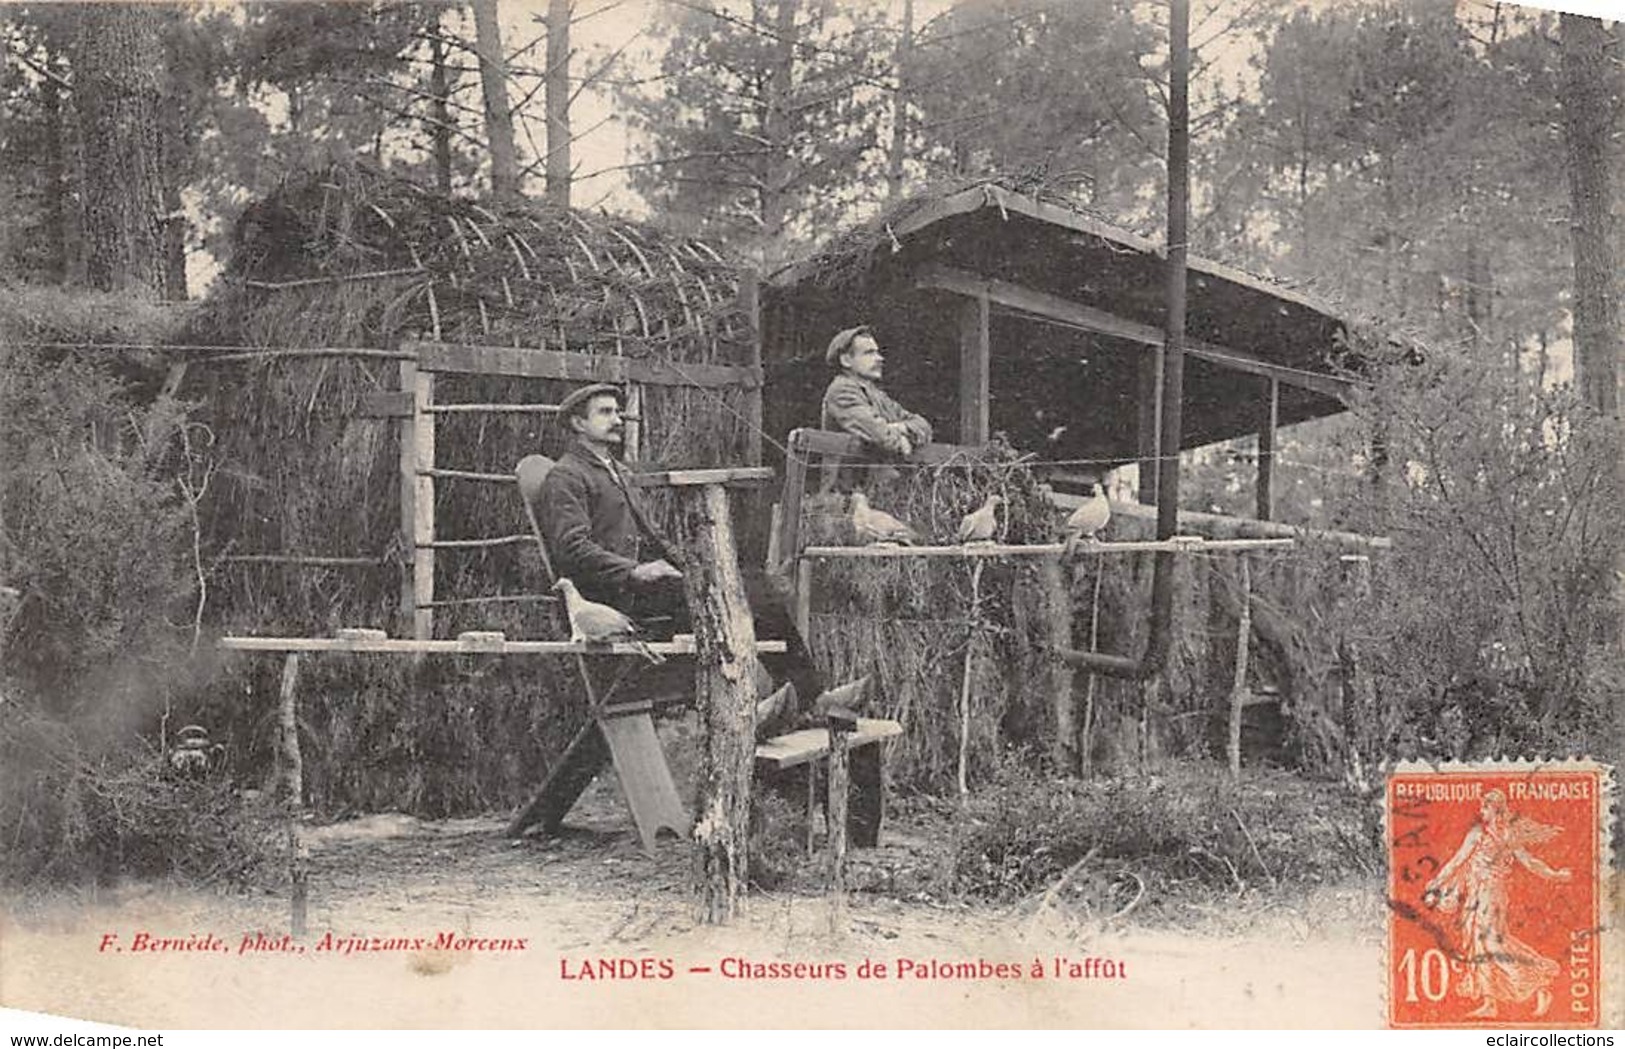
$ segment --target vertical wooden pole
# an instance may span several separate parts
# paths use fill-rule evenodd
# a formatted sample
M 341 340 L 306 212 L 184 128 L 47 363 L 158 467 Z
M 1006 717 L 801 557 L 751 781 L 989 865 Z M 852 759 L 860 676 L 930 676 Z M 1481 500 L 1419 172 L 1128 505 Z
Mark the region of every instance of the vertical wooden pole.
M 739 293 L 740 308 L 746 325 L 747 351 L 746 364 L 760 374 L 763 362 L 763 336 L 760 299 L 760 283 L 758 274 L 752 269 L 748 269 L 740 276 Z M 750 429 L 747 438 L 746 456 L 749 466 L 761 465 L 763 454 L 763 389 L 760 384 L 747 389 L 746 419 Z
M 1334 621 L 1338 623 L 1337 651 L 1341 706 L 1341 727 L 1344 738 L 1344 779 L 1361 796 L 1367 796 L 1372 788 L 1363 765 L 1361 724 L 1370 724 L 1376 714 L 1376 703 L 1368 676 L 1362 671 L 1356 646 L 1349 629 L 1350 610 L 1369 598 L 1371 583 L 1371 563 L 1368 555 L 1340 555 L 1341 589 Z
M 290 931 L 294 937 L 304 937 L 307 926 L 308 891 L 307 880 L 307 854 L 298 834 L 303 792 L 302 759 L 298 737 L 297 686 L 299 655 L 290 652 L 285 658 L 279 696 L 279 744 L 277 749 L 279 788 L 282 794 L 290 886 Z
M 1157 501 L 1157 472 L 1161 454 L 1161 396 L 1162 380 L 1161 355 L 1153 351 L 1140 356 L 1138 370 L 1138 422 L 1139 478 L 1137 498 L 1143 505 L 1154 505 Z
M 415 578 L 417 569 L 416 550 L 416 515 L 415 506 L 417 495 L 416 427 L 421 417 L 415 412 L 408 412 L 397 420 L 399 467 L 400 538 L 402 549 L 407 552 L 402 561 L 398 624 L 396 630 L 397 636 L 415 636 L 416 604 Z M 400 391 L 410 396 L 415 389 L 418 371 L 416 361 L 404 360 L 399 363 L 398 386 Z
M 414 368 L 413 386 L 413 426 L 414 496 L 412 501 L 413 571 L 413 637 L 417 639 L 433 638 L 433 611 L 430 604 L 434 599 L 435 551 L 428 545 L 435 540 L 435 521 L 434 517 L 435 483 L 431 472 L 435 466 L 436 449 L 435 416 L 428 410 L 433 401 L 434 374 Z
M 818 761 L 809 761 L 806 765 L 807 774 L 806 787 L 806 810 L 805 849 L 807 856 L 812 857 L 815 845 L 815 818 L 817 809 L 816 798 Z
M 1273 378 L 1263 380 L 1265 398 L 1261 408 L 1257 444 L 1256 503 L 1256 517 L 1260 520 L 1272 520 L 1274 516 L 1274 461 L 1279 413 L 1279 381 Z
M 845 865 L 847 846 L 847 817 L 849 788 L 848 739 L 845 722 L 832 718 L 829 722 L 830 744 L 828 763 L 827 827 L 828 839 L 828 854 L 827 897 L 830 932 L 835 935 L 844 932 L 846 927 L 846 892 Z
M 813 577 L 811 560 L 802 558 L 796 562 L 796 581 L 794 595 L 795 623 L 804 643 L 810 643 L 811 635 L 810 625 L 811 593 Z
M 640 462 L 643 458 L 643 448 L 642 439 L 644 428 L 642 419 L 646 408 L 644 388 L 641 384 L 629 382 L 626 387 L 625 413 L 633 418 L 625 421 L 622 452 L 623 460 L 630 463 Z
M 960 321 L 960 443 L 964 445 L 980 445 L 986 443 L 989 438 L 990 369 L 989 301 L 984 295 L 962 302 Z
M 1227 750 L 1227 758 L 1231 777 L 1239 780 L 1241 772 L 1241 733 L 1243 712 L 1248 694 L 1246 682 L 1251 633 L 1251 581 L 1248 555 L 1243 552 L 1239 556 L 1237 647 L 1230 701 Z
M 754 686 L 761 672 L 755 649 L 755 630 L 738 563 L 726 488 L 719 484 L 703 485 L 697 503 L 683 516 L 685 555 L 690 566 L 685 580 L 696 638 L 696 693 L 706 738 L 699 774 L 698 820 L 694 830 L 694 881 L 702 922 L 723 925 L 734 918 L 747 881 L 749 804 L 753 768 L 756 697 Z
M 1070 665 L 1053 657 L 1050 662 L 1049 685 L 1053 711 L 1055 733 L 1050 753 L 1057 769 L 1078 770 L 1077 751 L 1078 742 L 1073 691 L 1074 673 Z M 1073 619 L 1071 598 L 1065 583 L 1064 570 L 1059 557 L 1047 557 L 1040 560 L 1038 566 L 1042 596 L 1041 607 L 1048 626 L 1048 644 L 1052 652 L 1073 648 Z

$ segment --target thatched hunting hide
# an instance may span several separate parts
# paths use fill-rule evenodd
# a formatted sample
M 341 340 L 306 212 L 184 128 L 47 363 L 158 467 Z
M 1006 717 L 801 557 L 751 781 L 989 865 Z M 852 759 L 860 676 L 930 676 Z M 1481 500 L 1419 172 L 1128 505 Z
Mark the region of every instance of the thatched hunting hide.
M 938 437 L 965 450 L 945 463 L 907 465 L 896 483 L 867 485 L 871 499 L 942 543 L 989 492 L 1005 495 L 1004 534 L 1013 543 L 1053 542 L 1058 515 L 1034 490 L 1041 480 L 1061 487 L 1157 455 L 1158 356 L 1164 322 L 1164 262 L 1155 245 L 1089 215 L 994 184 L 919 195 L 768 279 L 760 299 L 769 432 L 815 425 L 819 396 L 830 374 L 823 352 L 833 332 L 862 322 L 871 325 L 887 354 L 887 385 L 935 424 Z M 1061 568 L 1026 557 L 975 566 L 975 561 L 818 561 L 812 585 L 814 644 L 842 677 L 868 672 L 883 684 L 890 714 L 910 720 L 896 770 L 938 788 L 959 777 L 961 736 L 972 741 L 963 762 L 972 784 L 1012 746 L 1048 755 L 1061 767 L 1121 767 L 1156 755 L 1221 755 L 1233 676 L 1240 597 L 1236 554 L 1184 558 L 1177 573 L 1175 637 L 1166 671 L 1147 684 L 1094 679 L 1058 667 L 1057 646 L 1130 655 L 1144 650 L 1152 556 L 1112 554 Z M 1181 449 L 1258 433 L 1267 465 L 1276 427 L 1335 414 L 1366 363 L 1343 352 L 1345 320 L 1305 296 L 1218 264 L 1192 259 Z M 1335 543 L 1315 551 L 1253 560 L 1250 687 L 1266 701 L 1248 704 L 1248 723 L 1263 721 L 1255 753 L 1340 771 L 1353 743 L 1333 629 L 1308 630 L 1303 623 L 1335 620 L 1341 599 Z M 841 543 L 846 502 L 808 501 L 802 532 L 811 544 Z M 1110 538 L 1151 539 L 1149 522 L 1118 520 Z M 1271 513 L 1268 466 L 1258 476 L 1260 517 Z M 1142 469 L 1142 491 L 1149 497 L 1154 470 Z
M 779 429 L 808 424 L 806 411 L 827 379 L 823 350 L 833 332 L 862 322 L 872 325 L 888 355 L 889 383 L 910 390 L 910 404 L 937 421 L 939 439 L 974 445 L 1001 431 L 1019 448 L 1106 469 L 1150 455 L 1155 353 L 1165 321 L 1165 261 L 1159 246 L 1083 212 L 993 184 L 976 184 L 912 197 L 812 257 L 771 275 L 762 294 L 764 360 L 770 376 L 766 414 Z M 1183 449 L 1259 432 L 1275 381 L 1278 426 L 1342 412 L 1338 395 L 1364 363 L 1342 352 L 1343 316 L 1308 296 L 1214 262 L 1191 257 L 1189 267 Z M 971 403 L 976 377 L 969 369 L 976 332 L 986 328 L 989 383 L 980 420 Z
M 451 638 L 466 630 L 503 630 L 512 638 L 550 637 L 535 549 L 510 475 L 526 453 L 560 451 L 549 406 L 586 378 L 621 376 L 636 390 L 640 460 L 663 467 L 739 465 L 758 455 L 751 419 L 754 385 L 715 378 L 749 371 L 755 342 L 738 300 L 736 270 L 708 246 L 636 224 L 534 202 L 500 204 L 440 196 L 408 181 L 363 168 L 341 167 L 307 177 L 246 209 L 222 290 L 205 306 L 187 341 L 242 348 L 242 355 L 211 354 L 188 370 L 179 391 L 209 428 L 193 445 L 215 467 L 204 508 L 211 578 L 207 618 L 228 633 L 320 637 L 344 627 L 372 627 L 412 636 L 412 572 L 431 576 L 432 635 Z M 321 699 L 306 709 L 316 760 L 306 762 L 312 800 L 334 807 L 402 806 L 425 813 L 511 805 L 533 786 L 582 716 L 572 670 L 565 660 L 432 659 L 417 668 L 378 657 L 308 659 L 301 680 Z M 241 747 L 261 757 L 276 685 L 271 659 L 251 660 L 250 701 L 222 700 Z M 409 529 L 412 490 L 433 493 L 432 552 Z M 402 444 L 433 411 L 429 471 Z M 433 407 L 413 406 L 414 382 L 433 366 Z M 673 496 L 654 490 L 656 515 L 669 515 Z

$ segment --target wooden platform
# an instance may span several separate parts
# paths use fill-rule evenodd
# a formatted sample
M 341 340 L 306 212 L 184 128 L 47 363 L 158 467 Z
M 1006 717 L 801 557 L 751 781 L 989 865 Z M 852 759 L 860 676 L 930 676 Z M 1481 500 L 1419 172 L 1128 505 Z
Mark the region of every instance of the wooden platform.
M 362 639 L 227 636 L 217 642 L 219 649 L 240 651 L 366 653 L 416 654 L 448 654 L 632 656 L 641 656 L 645 650 L 665 656 L 693 656 L 696 650 L 693 640 L 648 642 L 643 644 L 619 642 L 604 644 L 577 643 L 564 641 L 500 641 L 418 640 L 402 638 Z M 757 653 L 783 654 L 787 649 L 783 640 L 757 641 Z

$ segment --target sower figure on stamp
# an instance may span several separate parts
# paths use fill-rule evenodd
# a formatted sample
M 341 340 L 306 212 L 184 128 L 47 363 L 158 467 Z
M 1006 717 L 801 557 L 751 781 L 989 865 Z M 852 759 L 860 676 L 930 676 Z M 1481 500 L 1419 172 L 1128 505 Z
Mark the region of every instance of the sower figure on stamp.
M 922 415 L 908 411 L 878 385 L 883 377 L 884 358 L 877 341 L 867 326 L 842 330 L 833 337 L 826 352 L 826 361 L 838 370 L 825 391 L 821 406 L 820 429 L 845 431 L 862 439 L 869 454 L 903 458 L 932 440 L 932 426 Z M 895 471 L 888 467 L 876 482 L 895 476 Z
M 1553 868 L 1529 852 L 1530 847 L 1555 839 L 1561 830 L 1511 813 L 1504 793 L 1492 789 L 1484 794 L 1479 820 L 1468 831 L 1455 854 L 1429 882 L 1424 899 L 1455 917 L 1465 978 L 1456 985 L 1458 994 L 1482 1000 L 1469 1018 L 1496 1017 L 1498 1002 L 1520 1003 L 1535 998 L 1533 1016 L 1545 1016 L 1553 1002 L 1551 986 L 1561 971 L 1559 962 L 1545 957 L 1515 934 L 1517 922 L 1510 913 L 1511 878 L 1517 865 L 1546 880 L 1560 883 L 1572 880 L 1571 870 Z
M 687 630 L 690 619 L 679 552 L 654 526 L 619 455 L 624 430 L 622 390 L 610 384 L 594 384 L 575 390 L 561 402 L 559 418 L 571 437 L 568 447 L 542 484 L 535 503 L 540 523 L 558 577 L 570 579 L 584 598 L 620 609 L 642 625 L 658 619 L 666 629 L 651 632 L 666 635 Z M 770 673 L 793 682 L 804 703 L 821 693 L 820 678 L 788 614 L 762 574 L 745 569 L 745 586 L 760 639 L 785 639 L 788 651 L 784 656 L 764 655 L 761 661 Z

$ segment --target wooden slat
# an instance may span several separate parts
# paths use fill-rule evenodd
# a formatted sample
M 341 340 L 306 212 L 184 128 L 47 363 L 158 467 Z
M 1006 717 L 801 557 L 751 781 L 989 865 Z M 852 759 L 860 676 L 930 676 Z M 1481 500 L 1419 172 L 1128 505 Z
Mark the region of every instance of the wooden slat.
M 550 415 L 559 413 L 559 406 L 555 404 L 535 403 L 468 403 L 466 404 L 435 404 L 427 406 L 425 410 L 432 414 L 543 414 Z
M 455 549 L 479 549 L 521 544 L 533 541 L 531 536 L 523 534 L 514 534 L 505 536 L 448 540 L 432 540 L 417 544 L 419 550 Z
M 645 853 L 653 854 L 661 829 L 669 830 L 679 841 L 687 837 L 692 821 L 679 796 L 650 714 L 640 713 L 599 719 L 598 725 L 608 745 L 625 800 L 632 813 Z
M 1197 531 L 1205 527 L 1231 531 L 1244 536 L 1322 541 L 1345 545 L 1377 549 L 1390 549 L 1394 544 L 1392 538 L 1341 531 L 1301 527 L 1274 522 L 1201 512 L 1180 510 L 1177 522 L 1181 530 Z M 1112 500 L 1110 505 L 1113 516 L 1156 521 L 1157 507 L 1136 503 L 1125 503 Z M 1059 510 L 1070 511 L 1080 505 L 1086 497 L 1051 492 L 1051 501 Z M 1118 544 L 1106 543 L 1098 545 L 1116 549 Z
M 390 638 L 379 639 L 361 638 L 356 639 L 229 636 L 219 639 L 218 648 L 235 651 L 412 654 L 451 654 L 466 653 L 468 648 L 455 640 Z M 561 641 L 506 641 L 491 650 L 494 655 L 521 655 L 642 656 L 646 650 L 669 656 L 692 656 L 695 652 L 694 642 L 685 640 L 665 642 L 592 644 Z M 786 642 L 779 640 L 757 641 L 757 653 L 781 654 L 786 652 Z
M 711 484 L 758 484 L 770 482 L 777 476 L 772 467 L 738 467 L 660 471 L 633 475 L 630 482 L 635 486 L 646 487 L 677 486 L 697 486 Z
M 504 483 L 516 483 L 516 477 L 510 473 L 494 473 L 443 468 L 436 468 L 423 472 L 427 476 L 439 478 L 471 480 Z
M 760 387 L 761 368 L 668 362 L 654 358 L 633 358 L 565 351 L 421 342 L 408 342 L 402 347 L 417 351 L 420 366 L 424 371 L 499 375 L 578 382 L 643 383 L 659 385 L 701 387 Z
M 924 268 L 915 280 L 915 287 L 951 292 L 988 300 L 1011 309 L 1154 348 L 1162 347 L 1165 335 L 1160 328 L 1113 314 L 1063 297 L 946 266 L 934 265 Z M 1336 399 L 1344 399 L 1354 384 L 1338 376 L 1317 374 L 1271 362 L 1247 352 L 1187 337 L 1184 341 L 1188 355 L 1238 370 L 1277 379 L 1283 383 L 1308 389 Z
M 435 376 L 421 368 L 416 371 L 411 389 L 414 403 L 412 434 L 414 496 L 412 502 L 412 531 L 413 551 L 412 604 L 414 638 L 425 639 L 433 637 L 433 612 L 435 564 L 435 479 L 427 472 L 435 469 L 436 451 L 436 425 L 434 417 L 424 410 L 433 403 Z
M 403 360 L 398 367 L 398 394 L 407 402 L 408 410 L 399 417 L 395 428 L 398 442 L 398 488 L 400 540 L 404 549 L 411 550 L 415 541 L 417 464 L 415 442 L 415 433 L 418 417 L 411 407 L 414 402 L 417 374 L 416 360 Z M 415 580 L 417 569 L 415 557 L 403 558 L 398 607 L 400 630 L 411 630 L 418 612 Z
M 763 354 L 759 274 L 752 268 L 741 275 L 739 285 L 739 300 L 746 327 L 746 340 L 749 365 L 757 374 L 761 373 Z M 763 391 L 758 384 L 747 397 L 746 422 L 749 430 L 747 450 L 748 464 L 753 465 L 761 464 L 763 455 Z
M 828 754 L 830 746 L 830 732 L 825 726 L 800 730 L 772 738 L 756 746 L 755 757 L 758 762 L 776 769 L 784 769 L 814 761 Z M 847 737 L 848 749 L 870 745 L 903 734 L 903 726 L 895 720 L 859 718 L 857 730 Z
M 284 564 L 298 566 L 329 567 L 375 567 L 389 563 L 384 558 L 374 557 L 267 554 L 266 554 L 238 554 L 222 556 L 219 560 L 224 563 L 263 564 Z
M 970 558 L 1055 556 L 1065 551 L 1065 544 L 1010 545 L 1006 544 L 972 544 L 948 546 L 812 546 L 803 551 L 803 558 L 860 559 L 886 559 L 952 557 Z M 1282 549 L 1293 547 L 1295 540 L 1287 537 L 1214 539 L 1193 535 L 1175 537 L 1168 540 L 1084 541 L 1076 548 L 1082 552 L 1115 554 L 1150 551 L 1192 551 Z

